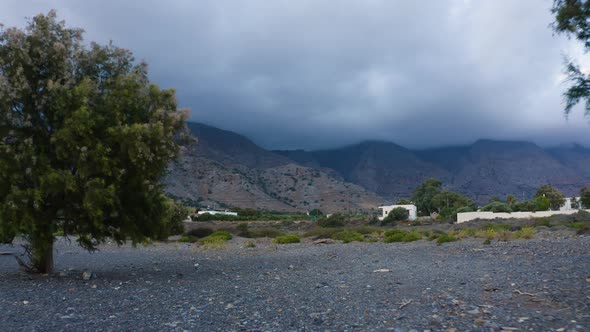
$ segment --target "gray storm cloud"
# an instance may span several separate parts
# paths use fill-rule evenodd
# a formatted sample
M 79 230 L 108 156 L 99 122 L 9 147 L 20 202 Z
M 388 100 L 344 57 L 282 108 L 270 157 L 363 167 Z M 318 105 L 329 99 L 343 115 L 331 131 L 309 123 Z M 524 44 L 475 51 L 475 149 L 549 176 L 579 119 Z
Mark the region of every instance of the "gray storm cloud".
M 556 37 L 549 28 L 551 0 L 439 1 L 285 1 L 235 1 L 225 0 L 195 1 L 59 1 L 50 3 L 36 1 L 8 0 L 0 3 L 0 21 L 7 26 L 24 26 L 25 18 L 55 8 L 62 19 L 87 31 L 86 39 L 104 43 L 111 39 L 117 45 L 131 49 L 138 58 L 149 62 L 152 80 L 164 87 L 176 87 L 180 104 L 193 109 L 192 120 L 243 133 L 267 148 L 320 148 L 347 144 L 366 139 L 388 140 L 410 147 L 421 147 L 469 143 L 479 138 L 526 139 L 545 145 L 574 141 L 590 144 L 589 124 L 578 109 L 567 122 L 562 113 L 561 93 L 567 87 L 562 82 L 563 54 L 580 55 L 575 42 Z

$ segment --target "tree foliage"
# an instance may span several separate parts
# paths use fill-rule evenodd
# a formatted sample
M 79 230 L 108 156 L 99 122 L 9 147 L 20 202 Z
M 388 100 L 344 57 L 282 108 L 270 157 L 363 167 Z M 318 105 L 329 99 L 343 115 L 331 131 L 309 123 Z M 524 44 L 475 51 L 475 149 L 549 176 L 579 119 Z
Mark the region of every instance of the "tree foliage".
M 552 12 L 555 16 L 555 20 L 553 24 L 553 28 L 555 32 L 576 38 L 583 43 L 586 52 L 590 51 L 590 2 L 579 0 L 554 0 Z M 579 66 L 571 60 L 566 59 L 566 67 L 565 71 L 568 76 L 568 80 L 571 84 L 564 94 L 565 106 L 565 112 L 567 116 L 570 113 L 574 106 L 580 102 L 584 102 L 586 116 L 590 116 L 590 76 L 582 72 Z
M 396 207 L 389 212 L 387 216 L 383 219 L 382 224 L 385 225 L 390 224 L 394 224 L 399 221 L 403 221 L 408 220 L 409 216 L 409 211 L 406 209 L 402 207 Z
M 584 209 L 590 209 L 590 187 L 586 186 L 580 190 L 580 203 Z
M 511 213 L 513 211 L 509 205 L 505 203 L 496 201 L 490 203 L 482 208 L 481 211 L 490 211 L 496 213 L 503 212 L 507 213 Z
M 431 178 L 426 180 L 416 188 L 411 198 L 412 201 L 415 202 L 419 215 L 429 215 L 436 210 L 432 203 L 432 199 L 438 194 L 442 191 L 442 183 L 439 179 Z
M 475 208 L 477 205 L 470 199 L 458 193 L 449 191 L 441 191 L 432 198 L 432 206 L 440 212 L 444 209 L 448 209 L 455 210 L 464 207 L 468 207 Z
M 14 28 L 0 29 L 0 232 L 22 234 L 29 242 L 32 266 L 39 272 L 50 272 L 52 264 L 53 233 L 59 229 L 78 236 L 77 241 L 84 249 L 93 250 L 108 237 L 119 243 L 129 240 L 136 244 L 148 237 L 157 237 L 171 208 L 159 181 L 169 163 L 177 154 L 179 141 L 184 131 L 187 111 L 177 111 L 174 90 L 162 90 L 148 80 L 147 65 L 135 61 L 130 51 L 111 45 L 85 44 L 82 38 L 83 30 L 66 27 L 65 22 L 57 20 L 55 11 L 35 16 L 24 30 Z
M 549 207 L 553 210 L 559 210 L 560 207 L 564 205 L 565 201 L 565 195 L 555 188 L 549 185 L 542 185 L 537 191 L 535 195 L 535 199 L 542 196 L 547 197 L 550 203 Z
M 396 205 L 410 205 L 414 203 L 410 200 L 406 199 L 401 198 L 403 199 L 399 199 L 396 203 Z

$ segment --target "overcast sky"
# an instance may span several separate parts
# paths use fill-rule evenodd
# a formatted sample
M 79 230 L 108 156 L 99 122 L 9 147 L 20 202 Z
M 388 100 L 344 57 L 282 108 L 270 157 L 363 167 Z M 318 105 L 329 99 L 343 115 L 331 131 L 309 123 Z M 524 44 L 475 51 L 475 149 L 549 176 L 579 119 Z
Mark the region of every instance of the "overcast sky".
M 0 5 L 0 22 L 7 26 L 24 26 L 27 18 L 54 8 L 69 25 L 86 29 L 85 40 L 105 43 L 111 40 L 119 46 L 131 49 L 137 58 L 149 62 L 151 79 L 162 87 L 177 89 L 179 105 L 192 108 L 191 120 L 242 133 L 266 148 L 322 148 L 344 145 L 367 139 L 389 140 L 411 148 L 470 143 L 479 138 L 531 140 L 544 146 L 576 141 L 590 146 L 590 124 L 579 107 L 567 121 L 564 116 L 561 94 L 567 86 L 563 81 L 563 55 L 567 54 L 589 64 L 577 43 L 553 34 L 549 26 L 553 19 L 550 12 L 552 0 L 425 0 L 421 1 L 367 0 L 289 0 L 110 1 L 100 0 L 77 1 L 1 0 Z

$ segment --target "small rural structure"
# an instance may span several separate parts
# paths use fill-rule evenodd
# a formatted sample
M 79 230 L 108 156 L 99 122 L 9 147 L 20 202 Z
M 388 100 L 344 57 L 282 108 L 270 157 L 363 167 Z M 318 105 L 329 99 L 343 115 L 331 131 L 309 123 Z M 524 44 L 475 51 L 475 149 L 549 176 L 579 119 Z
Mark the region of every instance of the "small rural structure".
M 392 211 L 392 210 L 399 207 L 403 208 L 407 210 L 409 215 L 408 219 L 412 221 L 417 219 L 417 209 L 415 205 L 410 204 L 408 205 L 397 205 L 381 206 L 377 207 L 382 210 L 382 216 L 377 219 L 382 220 Z
M 216 214 L 223 215 L 228 215 L 237 216 L 238 214 L 237 212 L 225 211 L 206 210 L 202 210 L 204 211 L 198 211 L 197 214 L 199 216 L 205 214 L 218 215 Z
M 564 211 L 577 210 L 578 208 L 578 204 L 580 200 L 580 197 L 573 197 L 569 198 L 570 197 L 566 198 L 564 205 L 560 207 L 560 211 Z

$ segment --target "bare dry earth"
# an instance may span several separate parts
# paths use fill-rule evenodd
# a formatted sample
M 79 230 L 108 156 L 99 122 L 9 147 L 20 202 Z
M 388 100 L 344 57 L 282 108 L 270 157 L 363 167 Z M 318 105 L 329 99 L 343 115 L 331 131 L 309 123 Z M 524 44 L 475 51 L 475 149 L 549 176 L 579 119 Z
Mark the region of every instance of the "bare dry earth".
M 106 245 L 92 255 L 60 239 L 56 260 L 57 274 L 49 276 L 32 276 L 19 271 L 13 257 L 0 255 L 0 320 L 3 331 L 119 330 L 170 331 L 276 331 L 299 330 L 376 331 L 444 330 L 475 331 L 485 330 L 582 331 L 590 330 L 590 237 L 573 236 L 561 237 L 540 233 L 535 240 L 504 242 L 483 245 L 481 240 L 469 239 L 439 246 L 423 240 L 411 243 L 364 243 L 315 245 L 308 241 L 298 244 L 275 246 L 267 239 L 258 239 L 256 248 L 243 248 L 245 239 L 235 237 L 225 248 L 213 250 L 187 244 L 163 243 L 137 248 Z M 18 252 L 18 247 L 0 246 L 1 252 Z M 82 271 L 92 271 L 93 279 L 82 280 Z

